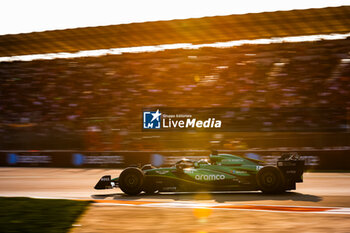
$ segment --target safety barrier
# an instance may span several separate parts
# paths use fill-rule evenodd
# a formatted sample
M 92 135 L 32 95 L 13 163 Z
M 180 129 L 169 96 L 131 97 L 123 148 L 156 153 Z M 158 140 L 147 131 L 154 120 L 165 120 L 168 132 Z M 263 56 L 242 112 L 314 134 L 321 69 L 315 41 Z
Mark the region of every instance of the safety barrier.
M 0 151 L 0 166 L 31 167 L 71 167 L 94 168 L 123 168 L 129 166 L 138 166 L 151 163 L 155 166 L 169 166 L 184 157 L 195 160 L 203 158 L 208 158 L 210 152 L 205 150 L 181 151 L 90 151 L 79 151 L 33 150 L 14 151 Z M 306 168 L 309 170 L 350 170 L 350 149 L 327 149 L 321 150 L 311 149 L 309 150 L 302 150 L 296 151 L 305 161 Z M 284 150 L 236 150 L 234 151 L 220 151 L 220 153 L 224 153 L 240 155 L 264 161 L 268 164 L 275 165 L 279 156 L 290 151 Z

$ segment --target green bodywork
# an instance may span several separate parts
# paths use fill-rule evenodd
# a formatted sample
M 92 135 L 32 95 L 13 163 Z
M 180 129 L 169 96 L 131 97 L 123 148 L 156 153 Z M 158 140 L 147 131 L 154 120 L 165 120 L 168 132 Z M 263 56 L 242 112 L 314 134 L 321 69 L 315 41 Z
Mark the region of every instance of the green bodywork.
M 119 177 L 112 179 L 110 175 L 103 176 L 95 186 L 95 189 L 105 189 L 119 187 L 125 193 L 131 195 L 136 195 L 143 191 L 146 193 L 151 194 L 157 191 L 163 192 L 212 191 L 247 191 L 260 190 L 265 193 L 279 193 L 296 188 L 296 183 L 303 182 L 302 176 L 304 167 L 304 160 L 301 160 L 298 155 L 292 154 L 286 154 L 281 156 L 278 160 L 276 166 L 267 166 L 261 161 L 235 155 L 227 154 L 211 154 L 207 160 L 192 161 L 188 159 L 183 159 L 175 163 L 174 166 L 156 168 L 151 165 L 144 165 L 142 168 L 130 167 L 123 170 Z
M 145 177 L 145 186 L 151 186 L 160 191 L 186 191 L 209 190 L 216 190 L 220 191 L 225 190 L 257 190 L 258 188 L 256 184 L 256 174 L 262 166 L 261 161 L 245 158 L 239 156 L 227 154 L 222 154 L 218 155 L 209 155 L 210 160 L 209 162 L 203 161 L 197 161 L 181 160 L 174 166 L 170 167 L 147 169 L 143 170 Z M 118 184 L 118 177 L 111 180 Z M 185 165 L 182 168 L 181 165 Z

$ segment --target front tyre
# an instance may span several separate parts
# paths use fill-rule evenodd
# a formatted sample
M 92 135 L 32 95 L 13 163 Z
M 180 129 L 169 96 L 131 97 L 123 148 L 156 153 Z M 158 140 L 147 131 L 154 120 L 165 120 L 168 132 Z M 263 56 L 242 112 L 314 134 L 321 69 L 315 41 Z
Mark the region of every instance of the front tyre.
M 132 168 L 127 168 L 123 170 L 119 177 L 119 186 L 121 190 L 125 193 L 129 195 L 135 195 L 139 194 L 142 190 L 142 188 L 144 180 L 144 175 L 143 171 L 138 168 L 130 167 Z
M 282 193 L 285 191 L 284 184 L 284 178 L 282 173 L 279 169 L 279 168 L 271 166 L 266 166 L 259 170 L 257 174 L 257 183 L 260 189 L 263 193 L 272 194 Z

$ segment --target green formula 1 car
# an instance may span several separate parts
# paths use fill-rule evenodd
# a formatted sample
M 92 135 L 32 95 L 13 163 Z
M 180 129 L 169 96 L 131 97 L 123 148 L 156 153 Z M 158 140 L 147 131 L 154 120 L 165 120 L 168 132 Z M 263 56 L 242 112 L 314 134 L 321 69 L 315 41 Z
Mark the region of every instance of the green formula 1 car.
M 294 154 L 284 154 L 278 159 L 277 166 L 265 166 L 262 161 L 256 160 L 235 155 L 211 153 L 208 160 L 193 161 L 188 159 L 183 159 L 177 162 L 174 166 L 157 168 L 150 165 L 144 165 L 141 169 L 136 167 L 130 167 L 123 170 L 119 177 L 112 179 L 110 175 L 103 176 L 95 186 L 95 189 L 106 189 L 119 187 L 125 193 L 129 195 L 137 195 L 143 191 L 148 194 L 158 192 L 183 192 L 206 191 L 255 191 L 260 190 L 265 193 L 280 193 L 289 190 L 295 190 L 297 182 L 303 182 L 302 178 L 304 166 L 304 161 L 300 159 L 298 155 Z

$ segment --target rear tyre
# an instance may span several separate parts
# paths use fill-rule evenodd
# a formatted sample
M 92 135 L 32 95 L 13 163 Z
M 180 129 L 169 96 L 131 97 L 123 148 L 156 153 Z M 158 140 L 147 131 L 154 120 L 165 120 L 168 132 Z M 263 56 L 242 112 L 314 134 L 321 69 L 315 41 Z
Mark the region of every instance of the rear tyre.
M 260 189 L 263 193 L 271 194 L 275 194 L 282 193 L 285 191 L 285 184 L 283 175 L 279 169 L 279 168 L 271 166 L 266 166 L 259 170 L 257 174 L 257 183 Z
M 144 180 L 144 173 L 138 168 L 130 167 L 132 168 L 127 168 L 123 170 L 119 177 L 119 186 L 121 190 L 125 193 L 129 195 L 135 195 L 139 194 L 142 190 L 142 188 Z

